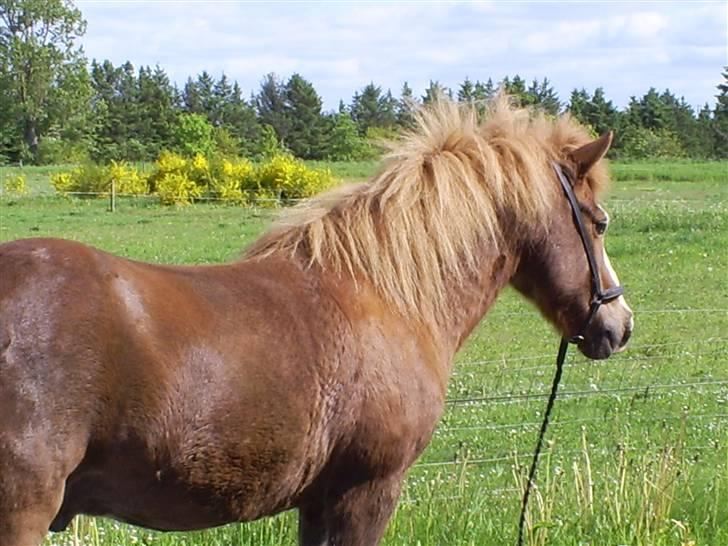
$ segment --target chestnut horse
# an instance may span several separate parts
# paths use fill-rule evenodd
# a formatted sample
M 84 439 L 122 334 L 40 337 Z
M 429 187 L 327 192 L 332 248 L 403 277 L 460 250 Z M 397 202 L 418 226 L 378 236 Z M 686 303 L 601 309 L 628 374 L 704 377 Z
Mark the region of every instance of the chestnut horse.
M 366 546 L 379 544 L 407 471 L 427 445 L 444 407 L 447 381 L 455 353 L 508 282 L 533 301 L 562 334 L 569 336 L 581 329 L 590 307 L 590 273 L 584 250 L 551 162 L 557 162 L 573 184 L 596 254 L 603 287 L 619 283 L 604 251 L 603 234 L 609 219 L 596 200 L 608 181 L 603 158 L 611 142 L 611 133 L 593 141 L 570 117 L 554 119 L 513 107 L 503 98 L 494 101 L 482 122 L 473 109 L 443 100 L 419 113 L 417 127 L 396 144 L 380 172 L 368 182 L 317 197 L 290 212 L 240 260 L 229 264 L 193 267 L 156 265 L 129 260 L 74 242 L 50 239 L 21 240 L 0 245 L 0 543 L 4 546 L 37 546 L 49 530 L 62 531 L 77 514 L 101 515 L 158 530 L 191 530 L 256 519 L 297 507 L 301 545 Z M 632 313 L 622 297 L 600 308 L 578 348 L 590 358 L 605 358 L 624 347 L 632 329 Z

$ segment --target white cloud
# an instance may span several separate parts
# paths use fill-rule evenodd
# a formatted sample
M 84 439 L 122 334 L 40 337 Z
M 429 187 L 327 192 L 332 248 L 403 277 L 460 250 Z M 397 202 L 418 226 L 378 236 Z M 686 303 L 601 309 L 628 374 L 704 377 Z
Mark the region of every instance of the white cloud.
M 550 77 L 564 101 L 572 87 L 604 85 L 607 95 L 624 105 L 630 95 L 644 93 L 648 87 L 670 87 L 694 104 L 713 100 L 714 86 L 705 86 L 706 81 L 716 81 L 726 60 L 726 4 L 638 3 L 530 3 L 480 2 L 438 3 L 389 2 L 329 3 L 174 3 L 82 2 L 78 5 L 88 19 L 88 31 L 83 43 L 88 56 L 120 63 L 128 59 L 136 65 L 159 63 L 179 83 L 205 69 L 216 75 L 224 71 L 247 91 L 256 90 L 264 74 L 273 71 L 285 77 L 296 71 L 312 81 L 324 98 L 326 106 L 334 109 L 340 98 L 348 101 L 355 90 L 371 81 L 397 92 L 406 79 L 419 95 L 431 79 L 455 87 L 466 75 L 473 79 L 500 78 L 518 73 L 528 79 Z

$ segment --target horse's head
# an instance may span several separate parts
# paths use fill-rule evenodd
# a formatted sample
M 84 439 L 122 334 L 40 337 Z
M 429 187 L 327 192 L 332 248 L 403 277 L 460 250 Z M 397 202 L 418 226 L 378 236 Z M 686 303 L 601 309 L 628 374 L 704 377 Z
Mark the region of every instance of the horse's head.
M 578 347 L 588 358 L 603 359 L 624 348 L 633 330 L 633 313 L 620 294 L 619 281 L 606 253 L 604 239 L 609 222 L 608 214 L 597 202 L 597 197 L 589 175 L 591 169 L 603 158 L 611 143 L 613 136 L 609 133 L 596 140 L 564 154 L 567 159 L 553 165 L 553 182 L 558 191 L 545 233 L 538 233 L 527 241 L 523 248 L 520 265 L 511 283 L 524 295 L 535 302 L 545 316 L 568 338 L 577 337 Z M 576 212 L 570 202 L 569 189 L 575 198 Z M 589 263 L 589 251 L 593 256 L 593 263 Z M 584 230 L 579 229 L 577 214 Z M 598 304 L 600 293 L 603 304 Z

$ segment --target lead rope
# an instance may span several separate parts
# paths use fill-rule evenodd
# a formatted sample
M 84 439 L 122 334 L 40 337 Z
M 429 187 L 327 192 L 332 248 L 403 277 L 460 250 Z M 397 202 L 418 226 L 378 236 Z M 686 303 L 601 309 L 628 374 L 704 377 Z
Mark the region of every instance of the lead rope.
M 518 546 L 523 546 L 525 519 L 530 492 L 533 487 L 539 459 L 546 431 L 549 423 L 550 415 L 554 405 L 563 370 L 564 363 L 569 343 L 578 343 L 582 341 L 589 326 L 601 305 L 617 298 L 624 292 L 621 286 L 612 287 L 603 292 L 591 243 L 579 212 L 580 208 L 571 186 L 558 163 L 552 162 L 553 166 L 572 211 L 572 217 L 583 245 L 592 279 L 592 299 L 588 315 L 580 334 L 570 338 L 562 337 L 558 352 L 555 372 L 550 393 L 532 460 L 526 485 L 523 496 L 519 523 Z
M 554 405 L 563 370 L 563 366 L 569 343 L 568 338 L 562 338 L 559 348 L 556 363 L 556 371 L 553 379 L 550 393 L 533 456 L 525 489 L 523 496 L 519 523 L 518 546 L 523 546 L 525 521 L 528 502 L 531 490 L 533 485 L 545 434 L 549 423 L 550 415 Z

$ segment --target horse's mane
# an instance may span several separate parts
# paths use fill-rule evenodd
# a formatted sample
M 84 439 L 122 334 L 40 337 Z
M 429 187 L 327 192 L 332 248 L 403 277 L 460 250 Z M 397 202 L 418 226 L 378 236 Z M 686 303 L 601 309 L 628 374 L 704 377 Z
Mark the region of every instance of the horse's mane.
M 503 218 L 517 218 L 519 225 L 544 225 L 558 187 L 550 160 L 563 160 L 567 152 L 591 140 L 587 131 L 568 115 L 554 119 L 537 112 L 514 107 L 508 97 L 499 96 L 488 104 L 481 122 L 475 107 L 443 98 L 415 113 L 415 127 L 392 145 L 381 171 L 366 183 L 346 185 L 313 198 L 287 212 L 273 228 L 246 251 L 246 257 L 258 258 L 280 253 L 300 256 L 310 265 L 351 275 L 355 279 L 366 279 L 382 297 L 406 315 L 417 313 L 422 319 L 438 317 L 442 311 L 445 279 L 460 281 L 478 265 L 474 248 L 487 237 L 496 246 L 513 234 L 503 229 L 514 229 L 513 222 L 503 226 Z M 607 183 L 606 166 L 598 164 L 590 173 L 589 182 L 596 192 Z

